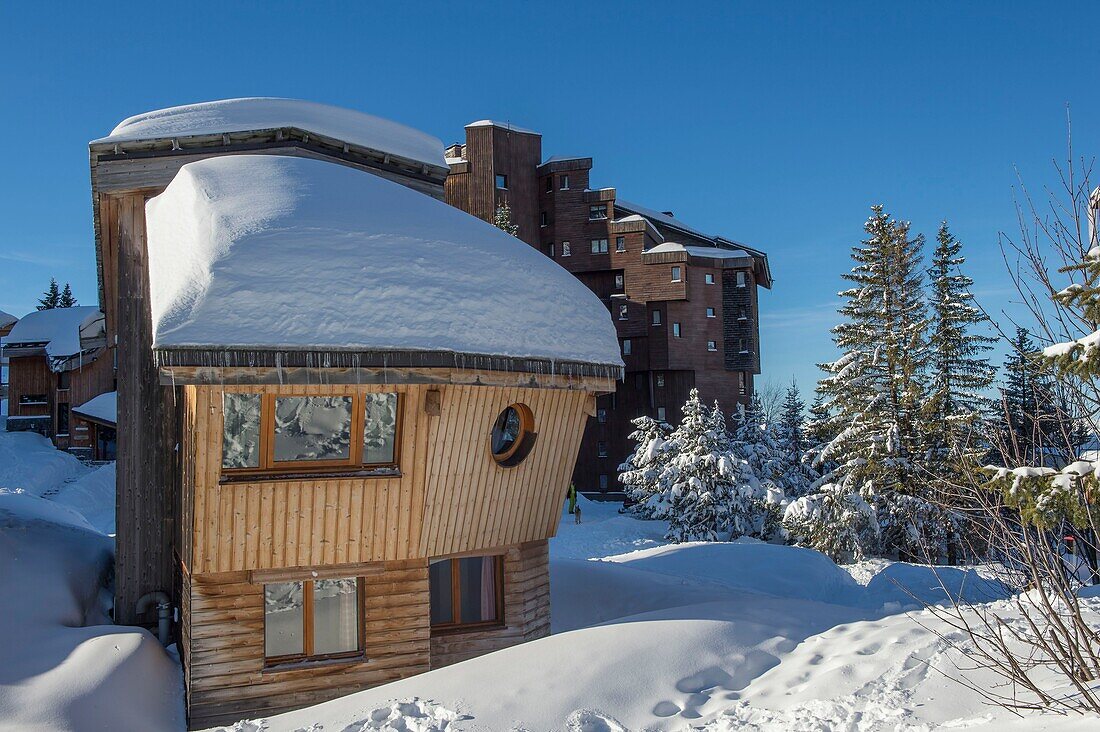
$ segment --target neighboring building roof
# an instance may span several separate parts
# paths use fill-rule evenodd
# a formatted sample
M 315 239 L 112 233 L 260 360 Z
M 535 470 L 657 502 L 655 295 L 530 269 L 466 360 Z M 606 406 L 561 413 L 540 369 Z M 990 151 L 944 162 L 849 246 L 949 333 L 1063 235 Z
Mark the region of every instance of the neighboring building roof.
M 103 315 L 97 306 L 79 306 L 68 308 L 58 308 L 34 311 L 19 320 L 11 331 L 4 339 L 4 349 L 14 349 L 31 346 L 43 346 L 48 357 L 52 359 L 61 359 L 78 354 L 82 351 L 81 340 L 82 332 L 86 338 L 102 335 L 101 330 Z M 96 333 L 86 332 L 90 328 L 96 328 Z
M 308 101 L 277 98 L 241 98 L 198 103 L 147 112 L 130 117 L 117 125 L 109 136 L 96 140 L 92 144 L 113 143 L 293 127 L 348 143 L 434 166 L 444 166 L 443 144 L 439 139 L 410 127 L 365 113 Z
M 649 219 L 637 214 L 633 214 L 626 216 L 614 219 L 614 223 L 621 223 L 644 222 L 647 230 L 656 241 L 663 242 L 664 238 Z
M 482 127 L 489 126 L 498 127 L 509 131 L 526 134 L 541 135 L 541 133 L 531 130 L 519 127 L 507 122 L 502 122 L 486 119 L 473 122 L 467 125 L 466 128 L 475 127 Z
M 117 425 L 117 392 L 113 391 L 98 395 L 85 403 L 71 409 L 73 413 L 90 419 L 99 422 L 113 426 Z
M 491 225 L 442 202 L 385 179 L 342 166 L 302 158 L 237 154 L 187 163 L 164 192 L 146 204 L 154 348 L 161 354 L 194 350 L 345 352 L 428 352 L 512 357 L 601 365 L 601 373 L 619 373 L 621 362 L 616 332 L 607 309 L 589 289 L 537 250 Z
M 752 258 L 747 251 L 739 249 L 735 250 L 715 247 L 695 246 L 685 245 L 675 242 L 667 242 L 646 250 L 646 254 L 652 254 L 683 251 L 690 255 L 714 258 Z
M 4 311 L 0 310 L 0 329 L 6 328 L 14 324 L 19 320 L 14 316 Z
M 590 156 L 581 156 L 555 155 L 546 159 L 541 165 L 544 165 L 555 162 L 561 162 L 577 160 L 584 160 L 589 159 Z

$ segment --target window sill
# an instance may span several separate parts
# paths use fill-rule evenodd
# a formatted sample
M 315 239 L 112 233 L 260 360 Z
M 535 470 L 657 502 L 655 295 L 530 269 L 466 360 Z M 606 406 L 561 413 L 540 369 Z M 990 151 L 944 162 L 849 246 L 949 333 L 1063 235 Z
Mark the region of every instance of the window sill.
M 366 653 L 359 653 L 353 656 L 345 656 L 341 657 L 308 659 L 267 664 L 261 669 L 261 675 L 276 674 L 281 672 L 322 667 L 332 667 L 359 664 L 368 661 Z
M 452 626 L 432 627 L 430 631 L 431 636 L 448 636 L 485 631 L 501 630 L 507 628 L 506 623 L 498 621 Z
M 321 480 L 363 478 L 399 478 L 403 475 L 398 468 L 376 468 L 378 469 L 342 470 L 285 471 L 275 472 L 251 473 L 222 473 L 219 480 L 219 484 L 264 482 L 273 482 L 297 480 Z

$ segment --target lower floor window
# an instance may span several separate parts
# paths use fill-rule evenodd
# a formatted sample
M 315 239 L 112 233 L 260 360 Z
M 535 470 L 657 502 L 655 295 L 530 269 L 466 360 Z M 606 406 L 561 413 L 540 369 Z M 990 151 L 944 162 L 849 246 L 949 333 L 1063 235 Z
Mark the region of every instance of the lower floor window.
M 500 555 L 434 560 L 429 567 L 431 625 L 435 628 L 446 628 L 496 623 L 502 619 L 502 591 L 503 569 Z
M 360 580 L 353 578 L 338 578 L 264 584 L 264 617 L 265 657 L 270 661 L 287 661 L 357 655 L 362 649 L 359 615 L 361 589 Z

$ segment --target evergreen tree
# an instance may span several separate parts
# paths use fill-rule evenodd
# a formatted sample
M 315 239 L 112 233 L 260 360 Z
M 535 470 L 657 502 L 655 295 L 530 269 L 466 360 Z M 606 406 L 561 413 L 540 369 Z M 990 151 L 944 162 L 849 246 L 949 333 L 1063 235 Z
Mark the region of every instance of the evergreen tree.
M 1017 327 L 1011 350 L 1004 363 L 1004 381 L 1000 390 L 999 419 L 999 447 L 1010 465 L 1043 466 L 1052 461 L 1051 453 L 1066 442 L 1059 439 L 1059 413 L 1055 402 L 1053 380 L 1043 372 L 1038 350 L 1026 328 Z
M 923 500 L 927 484 L 918 470 L 925 446 L 920 417 L 924 398 L 922 379 L 928 358 L 926 310 L 922 295 L 920 263 L 923 237 L 910 237 L 910 224 L 893 220 L 877 205 L 864 227 L 868 237 L 851 251 L 857 265 L 844 277 L 854 285 L 840 294 L 846 301 L 839 310 L 845 321 L 833 329 L 835 343 L 844 355 L 834 363 L 821 365 L 828 374 L 819 385 L 829 399 L 827 406 L 833 414 L 830 423 L 837 434 L 817 457 L 817 461 L 833 460 L 837 464 L 828 479 L 837 483 L 840 496 L 859 492 L 876 510 L 886 552 L 918 557 L 922 537 L 926 534 L 921 512 L 913 511 L 914 499 Z
M 54 309 L 58 307 L 60 302 L 60 293 L 56 279 L 51 277 L 49 286 L 40 300 L 36 310 Z
M 57 307 L 62 308 L 68 308 L 76 306 L 78 304 L 72 293 L 71 288 L 69 283 L 66 283 L 59 297 Z
M 822 552 L 838 563 L 859 561 L 873 555 L 879 550 L 880 534 L 875 510 L 857 493 L 847 493 L 837 484 L 830 483 L 822 486 L 816 493 L 798 498 L 787 507 L 783 519 L 784 526 L 792 543 Z
M 517 236 L 519 228 L 518 224 L 513 223 L 511 215 L 511 209 L 507 202 L 502 202 L 496 207 L 493 224 L 498 228 L 513 236 Z
M 796 383 L 792 381 L 786 392 L 781 410 L 779 423 L 776 428 L 775 440 L 778 451 L 778 481 L 787 497 L 797 497 L 805 494 L 816 478 L 805 453 L 811 448 L 806 435 L 804 410 L 805 406 Z
M 731 538 L 746 535 L 765 540 L 777 538 L 781 532 L 782 509 L 785 504 L 785 489 L 782 482 L 784 466 L 780 449 L 775 438 L 775 429 L 767 423 L 761 401 L 755 393 L 747 407 L 739 404 L 733 421 L 732 450 L 740 474 L 733 498 Z M 724 418 L 716 402 L 712 414 L 715 428 L 724 427 Z
M 773 428 L 766 423 L 763 406 L 758 396 L 754 393 L 747 407 L 739 403 L 733 419 L 734 427 L 732 438 L 734 447 L 738 454 L 746 460 L 752 473 L 760 480 L 777 481 L 782 472 L 778 446 L 775 440 Z
M 979 425 L 990 401 L 981 393 L 993 382 L 995 370 L 983 354 L 991 350 L 994 339 L 985 334 L 972 332 L 987 319 L 973 303 L 972 279 L 959 271 L 965 259 L 961 254 L 962 245 L 950 232 L 945 221 L 939 229 L 936 246 L 928 272 L 931 288 L 930 302 L 931 322 L 929 341 L 931 353 L 929 393 L 925 405 L 925 423 L 929 452 L 929 469 L 936 475 L 962 474 L 976 468 Z
M 667 497 L 660 492 L 658 480 L 665 455 L 664 447 L 672 428 L 666 423 L 655 420 L 646 415 L 633 420 L 634 430 L 628 437 L 636 443 L 633 454 L 618 467 L 620 480 L 628 497 L 633 501 L 632 510 L 638 516 L 648 519 L 661 519 L 666 517 L 668 508 Z

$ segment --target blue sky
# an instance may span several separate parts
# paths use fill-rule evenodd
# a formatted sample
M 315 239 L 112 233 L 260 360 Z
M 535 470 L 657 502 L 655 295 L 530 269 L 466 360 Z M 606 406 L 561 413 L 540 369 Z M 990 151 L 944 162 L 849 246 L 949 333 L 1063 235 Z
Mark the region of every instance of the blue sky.
M 543 132 L 545 153 L 594 156 L 593 184 L 618 187 L 622 197 L 674 213 L 694 225 L 769 251 L 776 283 L 762 298 L 764 382 L 797 379 L 810 389 L 818 375 L 813 363 L 834 357 L 829 333 L 850 247 L 859 241 L 870 204 L 878 202 L 931 237 L 944 217 L 963 241 L 982 301 L 995 311 L 1011 294 L 997 245 L 998 232 L 1017 230 L 1012 194 L 1017 170 L 1033 189 L 1053 181 L 1051 159 L 1065 156 L 1065 106 L 1071 105 L 1076 151 L 1091 160 L 1100 132 L 1096 77 L 1098 4 L 909 2 L 903 11 L 884 3 L 385 3 L 88 4 L 49 8 L 23 3 L 0 4 L 0 82 L 5 162 L 0 180 L 0 308 L 20 315 L 32 308 L 51 275 L 70 283 L 83 304 L 96 299 L 86 144 L 130 114 L 194 101 L 256 95 L 300 97 L 359 109 L 425 129 L 447 142 L 460 140 L 464 123 L 490 116 Z

